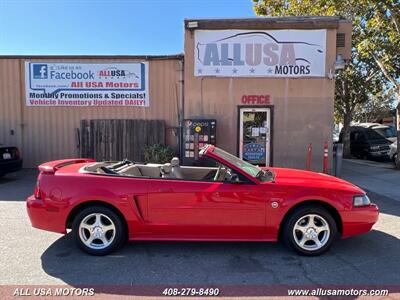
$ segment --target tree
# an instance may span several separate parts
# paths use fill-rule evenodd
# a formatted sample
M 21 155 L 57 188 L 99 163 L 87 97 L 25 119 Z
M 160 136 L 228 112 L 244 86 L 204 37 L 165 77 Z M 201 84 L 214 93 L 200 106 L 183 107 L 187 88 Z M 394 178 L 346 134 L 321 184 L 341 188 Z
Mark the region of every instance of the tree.
M 350 156 L 350 126 L 356 109 L 364 104 L 368 101 L 374 85 L 370 83 L 374 80 L 374 74 L 369 75 L 357 67 L 353 54 L 353 58 L 350 64 L 347 65 L 343 71 L 339 72 L 336 78 L 335 93 L 335 118 L 343 123 L 343 131 L 342 135 L 344 147 L 344 156 Z
M 369 95 L 368 101 L 355 109 L 353 117 L 353 120 L 359 122 L 365 122 L 372 121 L 372 122 L 385 119 L 386 118 L 393 118 L 394 114 L 393 113 L 395 108 L 394 103 L 395 95 L 394 90 L 376 92 L 374 95 Z
M 400 45 L 400 1 L 393 0 L 367 1 L 365 0 L 360 2 L 360 9 L 364 14 L 358 17 L 359 20 L 356 27 L 358 40 L 356 45 L 357 49 L 360 54 L 361 59 L 372 61 L 390 85 L 392 85 L 398 100 L 400 103 L 400 53 L 399 49 Z
M 386 0 L 382 1 L 368 0 L 305 0 L 301 1 L 295 0 L 253 0 L 256 15 L 281 16 L 342 16 L 353 21 L 353 34 L 352 38 L 353 54 L 351 60 L 345 69 L 337 75 L 335 98 L 336 117 L 340 117 L 344 125 L 344 154 L 348 156 L 350 151 L 349 142 L 349 126 L 356 108 L 367 102 L 373 92 L 382 91 L 383 87 L 394 88 L 397 99 L 400 100 L 400 55 L 398 49 L 400 45 L 400 35 L 399 31 L 400 25 L 400 2 L 396 0 Z

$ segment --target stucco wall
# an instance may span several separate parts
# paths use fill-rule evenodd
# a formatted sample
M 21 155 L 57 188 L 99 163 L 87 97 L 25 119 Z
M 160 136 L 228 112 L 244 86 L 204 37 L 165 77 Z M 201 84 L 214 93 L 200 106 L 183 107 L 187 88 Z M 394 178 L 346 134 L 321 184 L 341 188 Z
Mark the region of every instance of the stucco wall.
M 306 78 L 239 78 L 217 77 L 194 77 L 194 35 L 192 30 L 185 31 L 185 117 L 217 118 L 217 146 L 221 147 L 234 154 L 238 154 L 238 106 L 242 104 L 241 99 L 243 95 L 270 95 L 273 108 L 273 135 L 272 142 L 273 166 L 305 168 L 306 149 L 309 143 L 313 143 L 313 154 L 312 169 L 322 171 L 323 144 L 327 140 L 332 145 L 333 114 L 334 96 L 334 81 L 327 77 L 321 78 L 310 77 Z M 336 57 L 336 29 L 327 29 L 327 38 L 326 74 L 334 64 Z

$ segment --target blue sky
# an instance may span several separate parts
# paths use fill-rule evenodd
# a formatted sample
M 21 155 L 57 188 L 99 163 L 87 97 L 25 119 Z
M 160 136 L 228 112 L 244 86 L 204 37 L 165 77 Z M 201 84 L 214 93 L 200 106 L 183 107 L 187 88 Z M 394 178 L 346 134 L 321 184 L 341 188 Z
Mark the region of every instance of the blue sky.
M 251 0 L 113 0 L 102 1 L 78 0 L 0 0 L 0 55 L 53 55 L 64 54 L 68 55 L 89 54 L 131 54 L 135 55 L 148 54 L 175 54 L 183 52 L 183 19 L 188 18 L 201 18 L 254 17 Z

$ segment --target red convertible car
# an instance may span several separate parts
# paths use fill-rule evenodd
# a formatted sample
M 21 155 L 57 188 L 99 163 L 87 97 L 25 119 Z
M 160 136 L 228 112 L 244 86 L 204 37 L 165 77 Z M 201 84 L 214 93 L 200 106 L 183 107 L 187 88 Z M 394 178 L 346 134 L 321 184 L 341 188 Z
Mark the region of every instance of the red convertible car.
M 200 152 L 201 158 L 216 161 L 216 167 L 198 167 L 180 166 L 178 157 L 166 164 L 139 164 L 126 160 L 119 162 L 98 162 L 88 159 L 68 159 L 49 162 L 39 166 L 40 172 L 34 194 L 27 199 L 27 209 L 32 225 L 37 228 L 65 234 L 71 229 L 75 241 L 80 248 L 93 255 L 105 255 L 117 249 L 127 240 L 245 241 L 275 241 L 280 240 L 303 255 L 317 255 L 326 251 L 338 236 L 345 238 L 370 231 L 378 217 L 378 207 L 372 204 L 364 191 L 348 182 L 328 175 L 300 170 L 277 168 L 261 168 L 250 164 L 214 146 L 207 145 Z

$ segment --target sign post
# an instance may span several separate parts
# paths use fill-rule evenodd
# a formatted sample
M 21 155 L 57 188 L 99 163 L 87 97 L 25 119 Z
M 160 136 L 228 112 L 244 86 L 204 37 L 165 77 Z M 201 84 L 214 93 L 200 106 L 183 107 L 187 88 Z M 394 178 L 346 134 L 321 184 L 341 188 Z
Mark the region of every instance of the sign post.
M 400 102 L 397 106 L 396 111 L 396 121 L 397 139 L 397 159 L 395 160 L 395 164 L 397 169 L 400 169 Z

